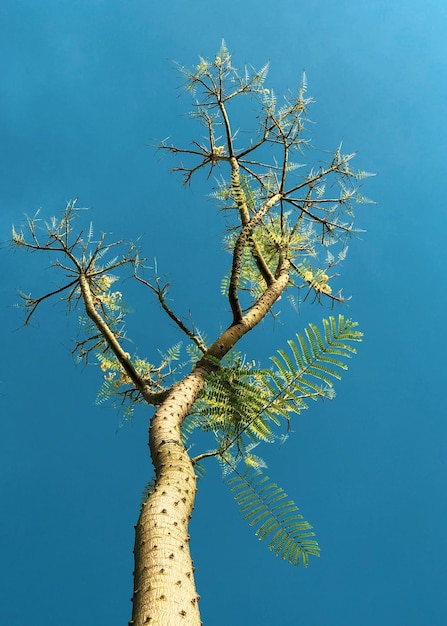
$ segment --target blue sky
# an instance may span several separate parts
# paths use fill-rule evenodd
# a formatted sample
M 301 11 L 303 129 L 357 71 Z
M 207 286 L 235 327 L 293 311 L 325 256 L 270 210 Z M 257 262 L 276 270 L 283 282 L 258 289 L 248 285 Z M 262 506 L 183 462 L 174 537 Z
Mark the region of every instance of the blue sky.
M 0 6 L 0 131 L 1 135 L 0 240 L 7 240 L 11 223 L 20 224 L 23 213 L 54 215 L 73 197 L 90 208 L 97 229 L 140 240 L 143 251 L 170 278 L 175 304 L 212 337 L 230 318 L 218 289 L 224 258 L 219 239 L 222 225 L 205 180 L 198 180 L 189 191 L 168 170 L 174 163 L 156 153 L 153 145 L 170 134 L 179 144 L 189 143 L 193 130 L 185 115 L 191 106 L 188 97 L 179 98 L 181 83 L 171 61 L 194 65 L 198 55 L 213 56 L 224 37 L 237 65 L 271 63 L 270 80 L 277 93 L 296 88 L 304 69 L 315 104 L 310 108 L 312 143 L 331 151 L 343 140 L 346 152 L 357 151 L 356 165 L 378 174 L 364 189 L 378 204 L 359 206 L 357 225 L 368 231 L 352 241 L 342 273 L 344 289 L 353 299 L 340 311 L 358 320 L 366 337 L 337 391 L 335 402 L 316 405 L 296 418 L 289 442 L 268 452 L 269 475 L 294 498 L 317 532 L 323 555 L 306 569 L 295 569 L 274 557 L 248 529 L 216 467 L 201 481 L 190 533 L 204 625 L 395 626 L 444 626 L 447 607 L 445 591 L 447 551 L 446 528 L 447 415 L 443 405 L 446 294 L 443 261 L 446 202 L 442 183 L 446 150 L 447 76 L 446 51 L 447 7 L 441 0 L 421 2 L 279 0 L 273 5 L 252 0 L 213 5 L 205 1 L 160 3 L 128 1 L 3 0 Z M 147 453 L 147 412 L 139 411 L 132 423 L 120 429 L 118 414 L 93 404 L 101 378 L 96 367 L 75 367 L 70 353 L 77 317 L 67 320 L 62 305 L 51 304 L 39 311 L 33 327 L 22 329 L 16 289 L 38 294 L 58 284 L 46 260 L 1 250 L 1 359 L 0 518 L 0 624 L 70 625 L 125 624 L 130 616 L 133 531 L 142 491 L 151 474 Z M 148 356 L 180 339 L 147 293 L 128 282 L 126 298 L 134 310 L 128 325 L 138 351 Z M 263 361 L 310 320 L 318 322 L 331 311 L 322 306 L 303 307 L 301 318 L 284 306 L 282 324 L 263 324 L 243 344 L 250 358 Z

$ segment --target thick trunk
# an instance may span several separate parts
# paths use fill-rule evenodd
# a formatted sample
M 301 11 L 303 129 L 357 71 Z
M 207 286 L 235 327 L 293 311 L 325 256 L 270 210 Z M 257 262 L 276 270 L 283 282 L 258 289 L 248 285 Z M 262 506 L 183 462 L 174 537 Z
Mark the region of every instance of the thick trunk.
M 196 480 L 193 465 L 181 440 L 180 429 L 181 422 L 188 413 L 204 384 L 203 376 L 196 371 L 176 385 L 168 398 L 157 410 L 152 420 L 150 430 L 150 448 L 157 478 L 154 489 L 143 505 L 137 525 L 134 550 L 135 562 L 132 626 L 177 626 L 197 626 L 201 624 L 189 545 L 188 527 L 196 492 Z

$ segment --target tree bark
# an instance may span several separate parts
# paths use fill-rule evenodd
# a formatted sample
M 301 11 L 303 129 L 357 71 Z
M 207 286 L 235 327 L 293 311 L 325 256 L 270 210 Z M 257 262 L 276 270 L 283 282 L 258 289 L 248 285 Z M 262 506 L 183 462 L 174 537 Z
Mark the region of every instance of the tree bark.
M 142 508 L 136 528 L 134 555 L 135 561 L 132 626 L 175 626 L 180 625 L 197 626 L 201 623 L 189 544 L 188 526 L 194 504 L 196 489 L 196 479 L 192 462 L 181 440 L 180 427 L 182 420 L 186 417 L 204 384 L 203 374 L 195 371 L 175 386 L 167 399 L 157 410 L 151 421 L 149 440 L 156 476 L 155 486 Z

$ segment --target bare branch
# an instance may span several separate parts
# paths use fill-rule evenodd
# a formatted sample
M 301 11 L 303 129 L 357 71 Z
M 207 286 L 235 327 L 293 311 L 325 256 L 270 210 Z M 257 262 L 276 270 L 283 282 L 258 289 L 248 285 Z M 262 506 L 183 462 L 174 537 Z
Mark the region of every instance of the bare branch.
M 170 284 L 167 284 L 162 287 L 160 286 L 158 278 L 155 278 L 156 286 L 153 285 L 139 276 L 135 272 L 134 277 L 140 282 L 150 289 L 154 293 L 155 293 L 162 308 L 175 323 L 197 346 L 202 353 L 205 353 L 207 349 L 205 344 L 203 342 L 194 332 L 187 328 L 185 324 L 178 318 L 166 303 L 165 295 Z
M 45 300 L 51 297 L 59 294 L 74 286 L 78 284 L 78 280 L 76 279 L 67 284 L 60 288 L 46 294 L 38 298 L 33 298 L 22 293 L 19 295 L 24 302 L 24 306 L 28 309 L 30 309 L 30 311 L 26 317 L 24 323 L 26 325 L 28 325 L 31 318 L 40 304 Z

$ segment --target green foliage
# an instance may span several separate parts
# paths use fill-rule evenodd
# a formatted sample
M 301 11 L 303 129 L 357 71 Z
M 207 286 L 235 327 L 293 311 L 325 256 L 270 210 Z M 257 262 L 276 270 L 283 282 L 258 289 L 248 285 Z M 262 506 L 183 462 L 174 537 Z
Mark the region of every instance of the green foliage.
M 133 415 L 135 404 L 142 402 L 143 398 L 141 393 L 134 385 L 113 353 L 96 349 L 95 354 L 103 374 L 103 382 L 97 394 L 96 404 L 102 404 L 106 402 L 111 402 L 113 407 L 116 407 L 116 399 L 118 398 L 123 409 L 123 419 L 130 419 Z M 161 361 L 157 367 L 146 360 L 135 355 L 132 360 L 136 370 L 154 391 L 160 391 L 164 389 L 162 383 L 165 379 L 174 375 L 176 371 L 174 364 L 180 357 L 182 343 L 178 342 L 164 353 L 160 353 Z
M 292 414 L 299 413 L 308 407 L 307 399 L 334 398 L 333 379 L 341 379 L 340 370 L 347 370 L 345 360 L 357 351 L 351 343 L 361 341 L 362 333 L 356 330 L 356 323 L 339 314 L 338 321 L 333 317 L 323 320 L 323 333 L 314 324 L 310 324 L 303 335 L 297 334 L 296 340 L 288 340 L 289 350 L 278 350 L 278 355 L 270 357 L 275 368 L 256 368 L 254 363 L 247 363 L 238 355 L 228 356 L 222 367 L 209 375 L 206 386 L 182 428 L 185 439 L 198 427 L 213 434 L 218 444 L 218 453 L 223 463 L 227 460 L 232 464 L 241 458 L 253 467 L 253 458 L 249 456 L 250 446 L 262 442 L 272 443 L 276 438 L 275 427 L 280 425 L 282 417 L 288 422 Z
M 269 384 L 272 393 L 276 392 L 276 397 L 281 397 L 286 406 L 291 406 L 290 410 L 298 412 L 303 408 L 307 408 L 305 399 L 330 398 L 334 397 L 333 386 L 333 379 L 341 379 L 340 370 L 347 370 L 347 364 L 339 357 L 348 358 L 357 351 L 350 342 L 360 342 L 363 334 L 356 329 L 357 323 L 345 318 L 340 314 L 337 321 L 333 316 L 323 320 L 324 334 L 314 324 L 310 324 L 303 335 L 297 334 L 296 341 L 288 340 L 290 353 L 283 350 L 278 350 L 278 356 L 270 357 L 277 369 L 271 373 Z
M 270 442 L 274 440 L 272 425 L 280 425 L 274 409 L 269 408 L 270 400 L 268 390 L 264 384 L 265 372 L 254 368 L 252 364 L 246 364 L 237 356 L 227 358 L 227 366 L 220 368 L 209 376 L 205 389 L 195 406 L 192 414 L 195 418 L 197 424 L 204 432 L 211 431 L 219 442 L 220 449 L 226 451 L 236 444 L 244 450 L 247 443 L 259 441 Z M 242 434 L 246 434 L 247 442 L 244 441 Z
M 304 221 L 293 227 L 290 221 L 291 211 L 284 211 L 280 214 L 273 212 L 266 217 L 262 224 L 254 228 L 249 245 L 243 249 L 241 257 L 241 270 L 239 282 L 239 289 L 248 293 L 253 301 L 257 299 L 262 295 L 267 285 L 256 262 L 255 249 L 258 256 L 262 256 L 267 266 L 269 273 L 273 276 L 281 255 L 287 254 L 292 260 L 312 258 L 316 257 L 316 250 L 319 238 L 312 225 Z M 245 196 L 250 215 L 254 213 L 261 208 L 263 200 L 259 195 L 254 193 L 249 186 L 247 177 L 243 176 L 241 180 L 241 187 Z M 233 231 L 225 237 L 224 244 L 227 251 L 233 253 L 237 240 L 237 233 Z M 226 296 L 230 285 L 231 272 L 229 269 L 221 282 L 221 293 Z M 303 278 L 302 274 L 296 270 L 297 277 Z
M 306 567 L 310 555 L 319 556 L 319 548 L 316 540 L 312 539 L 315 535 L 310 524 L 298 513 L 299 509 L 293 501 L 287 498 L 287 494 L 267 477 L 258 471 L 250 473 L 239 474 L 228 481 L 244 520 L 251 526 L 256 528 L 256 536 L 261 540 L 270 539 L 269 548 L 278 556 L 296 566 L 302 562 Z
M 247 363 L 238 355 L 228 357 L 223 365 L 209 376 L 204 390 L 183 425 L 183 434 L 185 441 L 197 427 L 213 434 L 218 446 L 216 450 L 202 456 L 217 456 L 245 519 L 257 529 L 256 534 L 260 539 L 271 538 L 269 546 L 277 555 L 297 566 L 300 562 L 307 566 L 309 554 L 318 555 L 319 549 L 316 541 L 308 538 L 314 536 L 310 526 L 298 513 L 298 507 L 286 497 L 283 491 L 259 471 L 266 466 L 262 458 L 251 451 L 261 443 L 271 443 L 281 437 L 275 431 L 284 418 L 288 424 L 292 416 L 309 407 L 307 400 L 332 399 L 335 395 L 332 382 L 341 378 L 340 372 L 347 369 L 345 360 L 357 351 L 352 343 L 361 341 L 363 334 L 356 329 L 358 324 L 340 314 L 336 320 L 333 316 L 323 320 L 323 332 L 313 323 L 294 339 L 288 341 L 288 350 L 278 350 L 277 356 L 271 356 L 274 369 L 257 369 L 253 363 Z M 242 475 L 237 468 L 240 461 L 244 462 L 246 469 Z
M 94 287 L 95 306 L 100 310 L 110 329 L 116 338 L 123 341 L 127 338 L 125 326 L 125 319 L 130 309 L 123 300 L 121 292 L 112 290 L 111 287 L 118 279 L 117 277 L 109 274 L 102 274 L 95 280 Z M 93 322 L 87 315 L 79 315 L 79 323 L 83 334 L 83 338 L 76 342 L 77 361 L 88 360 L 90 353 L 102 354 L 106 355 L 110 350 L 106 341 Z

